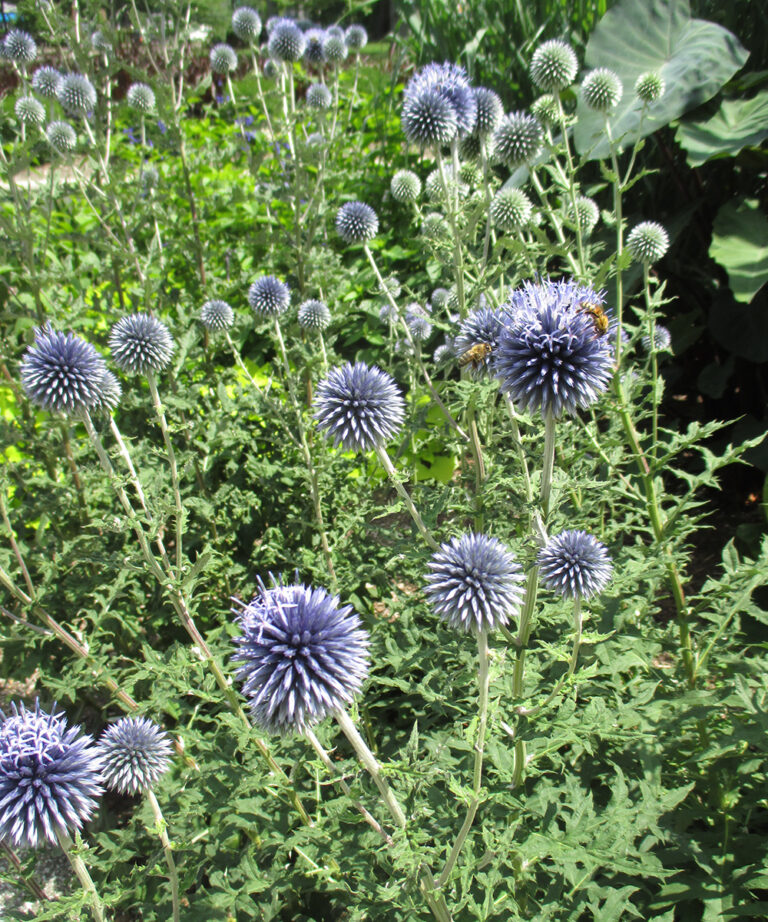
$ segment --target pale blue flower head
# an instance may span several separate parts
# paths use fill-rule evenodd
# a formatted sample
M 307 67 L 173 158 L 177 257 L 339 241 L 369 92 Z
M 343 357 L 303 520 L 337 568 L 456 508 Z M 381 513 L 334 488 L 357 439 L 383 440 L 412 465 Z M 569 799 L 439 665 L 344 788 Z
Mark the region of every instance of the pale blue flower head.
M 564 598 L 581 598 L 588 599 L 602 591 L 610 580 L 612 568 L 606 547 L 592 535 L 580 530 L 568 530 L 550 538 L 538 554 L 538 563 L 542 583 Z
M 249 7 L 240 7 L 233 12 L 232 19 L 232 29 L 235 34 L 240 40 L 249 45 L 254 43 L 258 38 L 262 30 L 262 24 L 259 14 L 253 9 Z
M 412 77 L 405 89 L 405 99 L 418 96 L 426 90 L 436 91 L 450 106 L 454 112 L 457 133 L 460 138 L 473 133 L 477 119 L 477 101 L 475 92 L 470 85 L 465 70 L 457 65 L 447 62 L 442 64 L 432 63 L 425 66 Z
M 262 317 L 278 317 L 288 309 L 290 302 L 290 290 L 287 284 L 273 276 L 260 276 L 250 287 L 248 293 L 248 301 L 255 314 Z
M 175 348 L 174 341 L 167 327 L 157 317 L 144 313 L 137 313 L 120 319 L 113 327 L 110 333 L 109 342 L 112 358 L 119 369 L 128 374 L 144 374 L 161 371 L 169 364 Z
M 336 217 L 336 229 L 340 237 L 348 244 L 362 243 L 371 239 L 377 234 L 379 224 L 377 214 L 372 207 L 359 201 L 352 201 L 341 206 Z
M 21 364 L 21 379 L 23 387 L 32 402 L 47 410 L 69 414 L 96 406 L 100 399 L 106 366 L 102 357 L 90 343 L 71 333 L 63 334 L 46 325 L 36 331 L 34 345 L 27 350 Z
M 462 322 L 457 336 L 454 341 L 455 354 L 463 364 L 467 365 L 477 376 L 490 370 L 493 354 L 497 347 L 502 325 L 502 316 L 499 310 L 483 307 L 474 311 Z M 470 355 L 475 350 L 477 354 Z
M 278 22 L 272 29 L 269 34 L 268 49 L 270 54 L 274 59 L 285 62 L 297 62 L 302 58 L 306 45 L 306 38 L 294 21 L 284 19 Z
M 69 113 L 75 115 L 83 115 L 95 108 L 97 100 L 96 90 L 88 78 L 78 73 L 71 73 L 63 76 L 58 88 L 58 99 L 64 109 Z
M 105 786 L 122 794 L 133 794 L 152 789 L 169 767 L 172 746 L 168 734 L 152 721 L 142 717 L 125 717 L 110 726 L 98 741 L 98 749 L 102 762 L 102 772 Z

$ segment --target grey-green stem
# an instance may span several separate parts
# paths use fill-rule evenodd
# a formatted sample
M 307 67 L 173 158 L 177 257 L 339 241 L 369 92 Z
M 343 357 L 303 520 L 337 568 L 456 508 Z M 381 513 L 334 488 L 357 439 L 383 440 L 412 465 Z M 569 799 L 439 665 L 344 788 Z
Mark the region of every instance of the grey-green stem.
M 64 832 L 57 830 L 58 841 L 90 902 L 94 918 L 98 922 L 105 922 L 105 917 L 103 904 L 97 892 L 92 879 L 80 855 L 75 854 L 72 848 L 73 844 L 69 836 Z
M 163 848 L 171 885 L 172 897 L 172 914 L 173 922 L 179 922 L 180 916 L 179 893 L 179 882 L 172 847 L 168 835 L 166 822 L 155 794 L 151 789 L 147 789 L 145 793 L 154 815 L 157 833 Z
M 182 577 L 183 558 L 182 551 L 182 543 L 184 523 L 184 510 L 181 498 L 177 464 L 175 454 L 169 432 L 164 410 L 157 387 L 155 373 L 151 370 L 146 373 L 154 408 L 161 430 L 168 457 L 175 508 L 176 576 L 179 581 Z
M 424 523 L 410 496 L 401 482 L 398 473 L 394 467 L 385 447 L 377 444 L 375 451 L 390 480 L 401 498 L 426 544 L 434 551 L 439 550 L 439 546 L 429 530 Z

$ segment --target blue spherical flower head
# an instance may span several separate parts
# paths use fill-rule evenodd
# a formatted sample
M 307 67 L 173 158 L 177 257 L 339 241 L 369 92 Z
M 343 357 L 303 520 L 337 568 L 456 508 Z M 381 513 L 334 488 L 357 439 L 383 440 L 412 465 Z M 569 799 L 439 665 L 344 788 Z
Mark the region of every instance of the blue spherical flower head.
M 597 328 L 595 318 L 589 311 L 589 305 L 601 301 L 597 294 L 575 284 L 546 282 L 540 285 L 527 284 L 512 297 L 506 307 L 504 321 L 494 356 L 494 367 L 501 389 L 523 408 L 559 417 L 566 413 L 573 414 L 592 405 L 607 388 L 612 375 L 613 353 L 610 338 Z
M 415 88 L 405 96 L 400 121 L 407 140 L 422 147 L 437 147 L 450 144 L 457 133 L 458 128 L 455 110 L 446 97 L 435 87 L 428 85 Z
M 474 130 L 477 118 L 477 100 L 474 91 L 470 85 L 465 70 L 457 65 L 446 62 L 442 64 L 432 63 L 423 68 L 412 77 L 405 89 L 405 98 L 418 94 L 427 89 L 435 90 L 451 107 L 455 116 L 458 136 L 461 138 L 470 135 Z
M 48 65 L 43 65 L 35 71 L 32 77 L 32 88 L 41 95 L 47 98 L 56 98 L 62 77 L 61 73 L 53 67 Z
M 254 43 L 258 38 L 262 29 L 262 24 L 259 14 L 253 9 L 249 7 L 240 7 L 233 12 L 232 21 L 232 29 L 235 34 L 240 40 L 249 45 Z
M 304 34 L 292 20 L 280 20 L 269 33 L 268 49 L 270 54 L 274 59 L 286 62 L 295 62 L 300 60 L 304 53 L 306 45 L 306 40 Z
M 171 743 L 167 733 L 149 719 L 126 717 L 116 722 L 107 729 L 99 741 L 98 748 L 102 761 L 102 771 L 104 782 L 108 788 L 124 794 L 133 794 L 153 788 L 159 779 L 168 769 L 171 755 Z
M 332 104 L 332 96 L 330 91 L 324 84 L 318 83 L 309 85 L 305 96 L 306 102 L 308 107 L 316 110 L 326 110 L 330 108 Z
M 50 145 L 59 153 L 64 154 L 73 151 L 76 146 L 77 140 L 76 134 L 72 126 L 65 122 L 56 120 L 49 123 L 45 128 L 46 137 Z
M 237 57 L 236 53 L 232 47 L 225 43 L 218 43 L 210 51 L 209 58 L 211 69 L 214 73 L 225 75 L 235 71 L 237 67 Z
M 309 63 L 319 64 L 324 62 L 325 58 L 323 47 L 325 38 L 325 34 L 322 29 L 316 28 L 310 28 L 304 33 L 306 44 L 304 54 L 305 60 Z
M 255 723 L 267 732 L 279 734 L 302 731 L 324 719 L 329 713 L 340 710 L 359 692 L 368 670 L 368 636 L 350 605 L 340 606 L 338 597 L 331 596 L 323 589 L 303 585 L 275 586 L 267 590 L 262 584 L 260 591 L 239 615 L 242 634 L 235 640 L 240 650 L 234 657 L 243 693 L 249 699 Z
M 169 364 L 175 347 L 173 339 L 167 327 L 159 320 L 151 315 L 139 313 L 120 319 L 113 327 L 109 339 L 109 343 L 113 360 L 122 371 L 128 374 L 144 374 L 161 371 Z
M 62 77 L 58 90 L 58 99 L 63 108 L 69 113 L 75 115 L 84 115 L 95 108 L 97 100 L 96 91 L 89 79 L 83 75 L 76 73 L 70 73 Z
M 79 829 L 93 815 L 102 792 L 99 755 L 90 736 L 81 734 L 79 726 L 68 727 L 63 713 L 44 713 L 36 702 L 34 712 L 13 704 L 10 716 L 0 712 L 0 840 L 9 839 L 19 846 L 36 847 L 44 841 L 57 843 L 59 835 L 66 836 Z
M 500 312 L 491 308 L 485 307 L 472 312 L 462 323 L 454 343 L 455 352 L 461 365 L 469 367 L 476 375 L 481 375 L 489 370 L 502 325 L 502 317 Z
M 360 362 L 332 369 L 326 378 L 317 385 L 314 402 L 314 414 L 318 427 L 333 441 L 335 446 L 343 446 L 344 450 L 365 451 L 370 450 L 393 438 L 402 426 L 404 418 L 404 402 L 398 386 L 390 375 L 375 366 L 370 367 Z
M 207 301 L 202 306 L 200 314 L 200 318 L 204 326 L 211 331 L 221 331 L 226 330 L 234 324 L 234 312 L 231 306 L 227 302 L 216 299 Z
M 593 536 L 581 530 L 567 530 L 550 539 L 538 553 L 538 563 L 542 581 L 546 586 L 565 598 L 588 599 L 604 590 L 611 576 L 612 568 L 606 547 Z
M 5 56 L 10 60 L 25 64 L 32 62 L 37 55 L 37 46 L 35 41 L 29 33 L 19 29 L 11 29 L 6 35 L 4 39 L 2 48 Z
M 356 53 L 360 52 L 368 42 L 368 35 L 366 30 L 362 25 L 356 24 L 352 24 L 346 30 L 344 37 L 348 49 Z
M 492 631 L 507 623 L 519 610 L 522 594 L 520 586 L 523 579 L 522 571 L 511 552 L 496 539 L 482 534 L 471 533 L 456 537 L 443 544 L 432 557 L 429 566 L 431 573 L 428 578 L 425 593 L 435 612 L 453 628 L 466 632 Z
M 249 287 L 248 301 L 255 314 L 262 317 L 277 317 L 282 314 L 288 309 L 290 302 L 290 290 L 287 284 L 272 276 L 261 276 Z
M 298 323 L 304 329 L 316 329 L 321 331 L 327 328 L 331 322 L 331 314 L 329 308 L 324 302 L 315 299 L 311 299 L 302 303 L 298 310 Z
M 347 244 L 363 243 L 373 238 L 378 230 L 378 218 L 373 208 L 367 204 L 357 201 L 344 203 L 336 215 L 336 228 L 339 235 Z
M 23 387 L 33 403 L 45 409 L 70 414 L 93 407 L 99 402 L 102 391 L 102 380 L 106 371 L 106 366 L 103 359 L 92 345 L 72 333 L 63 334 L 47 326 L 36 331 L 35 343 L 27 351 L 21 363 L 21 379 Z

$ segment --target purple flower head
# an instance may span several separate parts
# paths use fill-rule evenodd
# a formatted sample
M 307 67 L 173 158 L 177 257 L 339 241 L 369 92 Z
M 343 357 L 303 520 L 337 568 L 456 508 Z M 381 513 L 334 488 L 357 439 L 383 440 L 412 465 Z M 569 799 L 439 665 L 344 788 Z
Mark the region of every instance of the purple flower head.
M 43 712 L 37 702 L 34 711 L 12 704 L 12 713 L 8 716 L 0 712 L 0 840 L 9 839 L 17 846 L 37 847 L 44 840 L 56 844 L 59 835 L 66 836 L 82 828 L 83 823 L 90 819 L 97 807 L 97 799 L 102 795 L 100 758 L 91 737 L 83 734 L 78 726 L 68 727 L 64 714 Z
M 368 671 L 368 636 L 350 605 L 340 606 L 338 597 L 329 595 L 324 589 L 300 585 L 276 585 L 267 590 L 261 583 L 258 594 L 238 614 L 242 634 L 234 640 L 240 648 L 233 658 L 244 694 L 249 700 L 255 723 L 267 732 L 279 734 L 302 731 L 324 719 L 329 713 L 340 710 L 359 693 Z
M 172 748 L 168 734 L 148 718 L 125 717 L 110 726 L 98 741 L 98 748 L 102 761 L 102 774 L 107 787 L 120 793 L 136 793 L 153 788 L 159 779 L 168 769 Z
M 202 324 L 210 331 L 221 331 L 226 330 L 234 324 L 234 312 L 231 306 L 226 302 L 222 300 L 215 299 L 206 301 L 201 308 L 200 317 Z
M 456 135 L 458 128 L 455 110 L 449 100 L 434 85 L 416 86 L 405 96 L 400 120 L 407 140 L 422 147 L 448 145 Z
M 357 53 L 364 48 L 368 41 L 368 35 L 366 30 L 362 25 L 356 24 L 352 24 L 347 28 L 344 36 L 347 47 L 349 50 Z
M 497 310 L 484 307 L 471 313 L 462 323 L 454 342 L 455 355 L 478 376 L 489 371 L 494 352 L 497 347 L 502 324 L 502 314 Z
M 300 60 L 304 53 L 306 45 L 305 35 L 292 20 L 280 20 L 269 33 L 268 49 L 270 56 L 276 60 L 287 62 L 295 62 Z
M 97 100 L 96 90 L 88 78 L 78 73 L 70 73 L 62 77 L 58 90 L 58 99 L 63 108 L 69 113 L 75 115 L 83 115 L 95 108 Z
M 316 329 L 322 331 L 330 324 L 331 320 L 330 310 L 324 302 L 314 299 L 305 301 L 301 304 L 298 310 L 298 321 L 300 326 L 305 329 Z
M 367 204 L 357 201 L 352 201 L 341 206 L 336 217 L 336 228 L 339 235 L 347 244 L 363 243 L 373 238 L 378 230 L 378 218 L 373 208 Z
M 82 409 L 96 406 L 100 399 L 106 366 L 103 359 L 92 345 L 80 337 L 71 333 L 63 334 L 46 325 L 36 331 L 34 345 L 27 350 L 21 364 L 21 379 L 23 387 L 32 402 L 45 409 L 70 414 Z
M 565 598 L 581 598 L 588 599 L 602 591 L 610 580 L 612 567 L 606 547 L 593 536 L 581 530 L 567 530 L 550 539 L 538 553 L 538 563 L 542 581 L 546 586 Z
M 262 317 L 277 317 L 287 311 L 290 301 L 290 290 L 287 284 L 273 276 L 260 276 L 250 287 L 248 293 L 248 301 L 255 314 Z
M 435 90 L 452 108 L 455 115 L 458 137 L 465 137 L 473 132 L 477 118 L 477 102 L 475 93 L 469 83 L 465 70 L 457 65 L 446 62 L 442 64 L 433 63 L 429 64 L 416 73 L 411 79 L 405 89 L 405 99 L 418 95 L 428 89 Z
M 162 371 L 170 362 L 175 346 L 173 339 L 167 327 L 159 320 L 150 314 L 138 313 L 120 319 L 113 327 L 109 337 L 109 344 L 113 361 L 126 374 L 143 374 Z

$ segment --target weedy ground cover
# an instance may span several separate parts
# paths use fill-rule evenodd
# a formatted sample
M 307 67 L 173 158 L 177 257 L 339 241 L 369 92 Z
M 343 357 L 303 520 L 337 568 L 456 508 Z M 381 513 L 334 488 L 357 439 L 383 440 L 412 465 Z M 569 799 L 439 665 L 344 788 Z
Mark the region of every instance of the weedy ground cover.
M 713 920 L 766 915 L 766 544 L 761 526 L 717 538 L 720 557 L 705 574 L 695 556 L 721 475 L 762 443 L 763 433 L 733 439 L 732 419 L 681 422 L 668 411 L 676 342 L 664 323 L 676 308 L 663 270 L 679 225 L 665 226 L 651 208 L 644 140 L 721 90 L 748 57 L 737 37 L 673 0 L 621 0 L 595 26 L 583 59 L 564 37 L 538 36 L 524 65 L 534 96 L 507 109 L 496 85 L 479 86 L 457 62 L 418 62 L 394 40 L 371 45 L 362 25 L 319 25 L 235 8 L 224 35 L 200 33 L 206 11 L 175 2 L 98 17 L 89 7 L 40 5 L 3 39 L 4 67 L 18 85 L 3 98 L 2 424 L 0 485 L 3 675 L 35 690 L 4 705 L 0 731 L 0 827 L 4 878 L 30 894 L 29 906 L 7 909 L 8 919 L 275 920 Z M 38 855 L 54 847 L 67 859 L 72 881 L 53 894 L 39 880 Z M 759 293 L 760 265 L 723 256 L 736 296 Z M 723 139 L 694 132 L 686 150 L 723 155 Z M 761 141 L 750 134 L 727 157 Z

